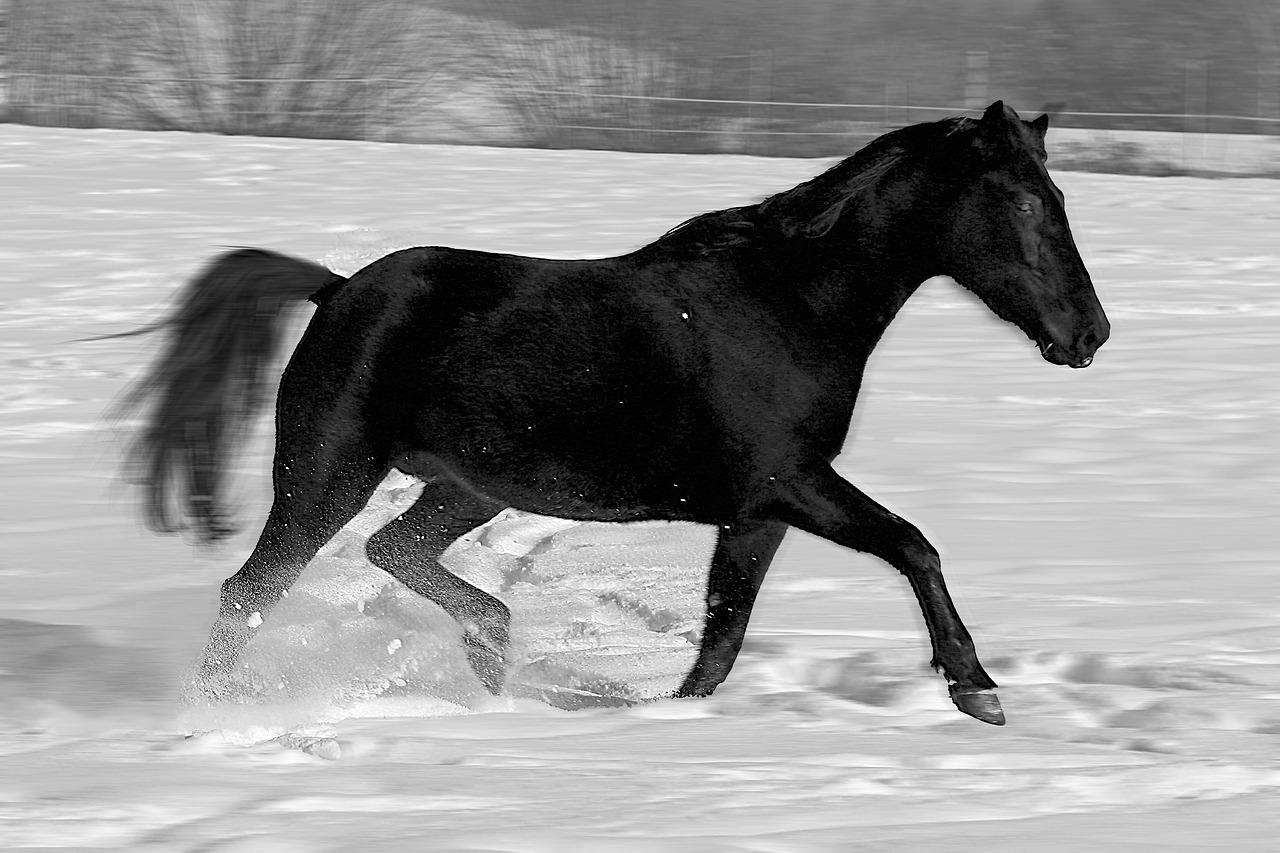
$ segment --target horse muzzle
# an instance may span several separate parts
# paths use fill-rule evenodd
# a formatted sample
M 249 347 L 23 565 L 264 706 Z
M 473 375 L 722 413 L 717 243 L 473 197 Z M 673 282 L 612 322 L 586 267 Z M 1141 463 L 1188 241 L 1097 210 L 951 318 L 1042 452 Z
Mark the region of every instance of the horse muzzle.
M 1036 341 L 1043 359 L 1053 364 L 1070 366 L 1077 369 L 1087 367 L 1092 363 L 1096 351 L 1108 340 L 1110 333 L 1110 325 L 1099 307 L 1097 314 L 1096 321 L 1088 325 L 1081 331 L 1071 332 L 1051 324 L 1046 324 Z
M 1058 365 L 1064 365 L 1077 369 L 1088 367 L 1092 363 L 1097 347 L 1079 348 L 1061 346 L 1052 341 L 1039 341 L 1038 345 L 1043 358 L 1050 363 Z

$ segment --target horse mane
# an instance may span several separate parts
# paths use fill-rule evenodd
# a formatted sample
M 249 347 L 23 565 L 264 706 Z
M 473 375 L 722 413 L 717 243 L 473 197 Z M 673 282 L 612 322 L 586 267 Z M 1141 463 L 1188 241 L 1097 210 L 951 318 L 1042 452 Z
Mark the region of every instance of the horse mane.
M 947 137 L 978 127 L 978 120 L 962 117 L 952 117 L 937 121 L 912 125 L 886 133 L 815 177 L 792 188 L 772 195 L 755 204 L 704 213 L 684 221 L 667 232 L 658 242 L 668 249 L 682 246 L 702 255 L 739 246 L 790 237 L 822 237 L 833 227 L 847 203 L 874 189 L 896 166 L 927 153 L 936 152 L 938 144 Z

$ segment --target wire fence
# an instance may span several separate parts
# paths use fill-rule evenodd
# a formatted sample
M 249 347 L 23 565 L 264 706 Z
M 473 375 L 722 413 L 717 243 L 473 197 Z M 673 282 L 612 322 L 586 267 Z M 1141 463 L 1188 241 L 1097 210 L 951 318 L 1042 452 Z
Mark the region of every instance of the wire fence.
M 0 120 L 46 126 L 109 127 L 414 142 L 437 142 L 826 157 L 846 153 L 891 128 L 948 115 L 976 114 L 985 104 L 839 103 L 703 97 L 506 84 L 470 85 L 401 77 L 130 77 L 106 75 L 10 72 L 0 83 Z M 1041 105 L 1052 112 L 1056 135 L 1072 144 L 1076 161 L 1127 159 L 1135 172 L 1144 160 L 1171 168 L 1280 173 L 1280 117 L 1192 113 L 1057 110 Z M 1272 138 L 1273 145 L 1220 144 L 1212 139 L 1221 133 Z

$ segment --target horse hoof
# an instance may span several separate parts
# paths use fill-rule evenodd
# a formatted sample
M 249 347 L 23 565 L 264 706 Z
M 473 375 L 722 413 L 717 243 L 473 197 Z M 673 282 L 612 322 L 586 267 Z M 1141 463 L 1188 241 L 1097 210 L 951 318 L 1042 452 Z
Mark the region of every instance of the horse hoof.
M 993 725 L 1000 726 L 1005 725 L 1006 720 L 997 696 L 994 691 L 986 690 L 961 690 L 952 685 L 950 692 L 953 702 L 960 711 L 983 722 Z

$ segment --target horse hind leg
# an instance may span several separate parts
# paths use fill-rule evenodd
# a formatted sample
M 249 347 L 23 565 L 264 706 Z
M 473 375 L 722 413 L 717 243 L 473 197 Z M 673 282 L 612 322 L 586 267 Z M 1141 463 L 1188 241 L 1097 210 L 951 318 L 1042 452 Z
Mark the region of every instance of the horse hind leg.
M 434 478 L 425 483 L 423 492 L 409 509 L 370 537 L 365 550 L 369 560 L 416 593 L 436 603 L 461 625 L 469 663 L 485 687 L 493 694 L 500 692 L 506 673 L 506 656 L 511 618 L 509 609 L 498 599 L 451 573 L 439 563 L 439 558 L 455 540 L 486 522 L 503 509 L 504 505 L 481 497 L 457 483 L 446 479 Z
M 367 445 L 355 436 L 331 429 L 326 436 L 312 435 L 305 443 L 310 450 L 305 454 L 294 452 L 300 445 L 292 439 L 282 443 L 275 460 L 275 495 L 271 511 L 254 549 L 242 567 L 222 584 L 219 613 L 197 673 L 197 684 L 207 692 L 217 692 L 219 681 L 229 675 L 245 645 L 281 597 L 285 596 L 312 558 L 347 522 L 362 511 L 387 470 Z M 296 463 L 299 458 L 309 459 L 306 467 Z

